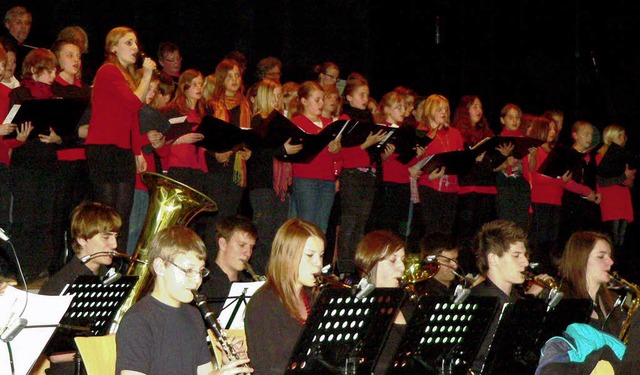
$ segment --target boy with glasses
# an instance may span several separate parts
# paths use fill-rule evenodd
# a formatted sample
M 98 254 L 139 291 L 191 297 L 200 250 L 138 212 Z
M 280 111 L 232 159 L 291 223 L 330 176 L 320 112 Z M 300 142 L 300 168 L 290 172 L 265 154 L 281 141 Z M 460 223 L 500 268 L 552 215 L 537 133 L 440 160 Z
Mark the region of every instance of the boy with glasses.
M 228 362 L 218 370 L 214 370 L 211 354 L 207 347 L 205 326 L 200 312 L 189 304 L 193 299 L 193 293 L 200 285 L 203 277 L 210 273 L 204 266 L 207 253 L 203 241 L 195 232 L 185 227 L 173 226 L 156 233 L 149 246 L 149 265 L 155 277 L 153 291 L 136 303 L 124 316 L 116 337 L 117 345 L 117 374 L 231 374 L 252 372 L 253 370 L 240 366 L 249 362 L 248 358 Z

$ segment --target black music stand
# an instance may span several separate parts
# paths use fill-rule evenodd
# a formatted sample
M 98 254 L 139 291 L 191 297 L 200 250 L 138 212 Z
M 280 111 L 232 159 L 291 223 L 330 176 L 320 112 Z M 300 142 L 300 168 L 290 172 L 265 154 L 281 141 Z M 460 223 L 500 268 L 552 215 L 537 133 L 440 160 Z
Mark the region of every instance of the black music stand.
M 75 345 L 72 340 L 74 336 L 101 336 L 109 333 L 110 324 L 121 306 L 138 280 L 138 276 L 123 276 L 118 280 L 108 285 L 104 285 L 100 276 L 88 275 L 81 275 L 76 278 L 73 283 L 67 286 L 60 295 L 76 294 L 67 311 L 61 320 L 59 326 L 50 342 L 54 352 L 75 351 Z
M 397 312 L 406 297 L 406 292 L 399 288 L 377 288 L 369 296 L 359 299 L 355 297 L 354 290 L 348 289 L 329 288 L 322 291 L 307 321 L 290 358 L 285 374 L 371 374 L 373 370 Z
M 564 299 L 553 309 L 547 311 L 547 304 L 542 299 L 522 299 L 509 306 L 498 326 L 481 374 L 508 374 L 512 373 L 531 374 L 535 372 L 540 358 L 540 351 L 547 340 L 554 336 L 560 336 L 570 323 L 587 323 L 591 310 L 591 302 L 587 299 Z
M 441 374 L 440 369 L 445 366 L 451 374 L 466 374 L 476 357 L 489 326 L 500 307 L 500 303 L 496 297 L 482 297 L 470 296 L 464 302 L 456 304 L 451 302 L 451 298 L 447 296 L 424 296 L 419 299 L 413 315 L 407 326 L 405 334 L 395 355 L 389 374 Z

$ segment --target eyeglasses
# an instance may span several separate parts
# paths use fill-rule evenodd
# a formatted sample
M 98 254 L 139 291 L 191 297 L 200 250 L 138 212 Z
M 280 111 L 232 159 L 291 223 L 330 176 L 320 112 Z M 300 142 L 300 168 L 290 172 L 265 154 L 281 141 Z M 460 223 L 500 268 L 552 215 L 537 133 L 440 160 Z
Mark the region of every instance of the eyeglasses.
M 169 260 L 164 259 L 166 260 L 165 261 L 176 267 L 178 269 L 184 273 L 187 278 L 194 278 L 198 277 L 202 278 L 206 277 L 210 274 L 210 270 L 206 269 L 208 268 L 203 268 L 199 271 L 191 269 L 188 270 L 181 267 Z

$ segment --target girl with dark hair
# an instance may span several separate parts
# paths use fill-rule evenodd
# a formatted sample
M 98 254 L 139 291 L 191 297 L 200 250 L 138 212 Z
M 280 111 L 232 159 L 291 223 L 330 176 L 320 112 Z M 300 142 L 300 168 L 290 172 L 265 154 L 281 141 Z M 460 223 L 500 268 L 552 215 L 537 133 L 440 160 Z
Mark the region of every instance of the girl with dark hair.
M 366 234 L 358 245 L 355 256 L 356 267 L 360 277 L 366 278 L 380 288 L 399 288 L 401 279 L 405 270 L 405 244 L 398 236 L 388 231 L 374 231 Z M 374 374 L 385 374 L 390 367 L 394 356 L 406 329 L 406 324 L 410 320 L 414 307 L 410 302 L 405 302 L 397 312 L 390 332 L 386 340 L 374 370 Z
M 583 298 L 590 299 L 593 303 L 593 309 L 589 325 L 615 336 L 619 334 L 624 315 L 621 311 L 614 309 L 614 298 L 606 285 L 611 279 L 609 272 L 614 262 L 612 256 L 612 242 L 608 236 L 598 232 L 584 231 L 576 232 L 569 238 L 559 263 L 559 273 L 562 280 L 561 290 L 566 298 Z

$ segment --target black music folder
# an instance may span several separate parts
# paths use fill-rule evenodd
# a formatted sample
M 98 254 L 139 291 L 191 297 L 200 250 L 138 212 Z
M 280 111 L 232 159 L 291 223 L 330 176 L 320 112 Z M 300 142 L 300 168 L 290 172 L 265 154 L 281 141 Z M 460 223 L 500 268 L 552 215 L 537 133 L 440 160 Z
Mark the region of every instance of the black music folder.
M 49 134 L 51 127 L 61 137 L 69 137 L 77 134 L 77 128 L 84 112 L 88 105 L 87 98 L 71 98 L 67 99 L 50 99 L 28 100 L 21 103 L 19 108 L 13 117 L 7 120 L 11 123 L 20 124 L 30 121 L 34 129 L 28 138 L 37 138 L 37 134 Z M 18 135 L 16 131 L 3 137 L 7 139 L 14 138 Z
M 495 137 L 486 138 L 475 145 L 472 149 L 477 151 L 479 153 L 485 151 L 500 153 L 495 149 L 499 146 L 505 144 L 513 144 L 514 148 L 510 156 L 513 156 L 518 159 L 521 159 L 529 153 L 529 149 L 533 147 L 538 147 L 545 142 L 531 137 L 522 136 L 524 137 L 510 136 L 493 136 Z
M 154 108 L 147 104 L 146 104 L 139 110 L 138 115 L 140 127 L 140 134 L 145 134 L 152 130 L 156 130 L 162 133 L 167 132 L 169 128 L 170 130 L 171 124 L 169 121 L 164 115 Z
M 412 159 L 416 157 L 416 151 L 418 147 L 425 147 L 433 140 L 427 136 L 425 131 L 422 131 L 410 126 L 401 126 L 395 133 L 395 138 L 390 142 L 396 146 L 395 152 L 397 161 L 403 164 L 408 164 Z
M 612 142 L 597 168 L 598 175 L 603 178 L 613 178 L 622 176 L 625 172 L 625 167 L 627 164 L 631 170 L 637 167 L 633 159 L 624 148 Z
M 196 131 L 192 130 L 198 125 L 196 123 L 192 123 L 185 120 L 184 122 L 170 124 L 170 127 L 165 131 L 163 133 L 167 142 L 177 139 L 183 135 L 196 132 Z
M 415 165 L 428 175 L 435 170 L 440 168 L 445 167 L 445 174 L 450 175 L 462 175 L 467 173 L 471 168 L 475 162 L 477 155 L 473 150 L 460 150 L 440 153 L 426 156 Z
M 584 154 L 580 153 L 571 147 L 563 146 L 565 145 L 557 144 L 551 151 L 548 156 L 540 166 L 538 169 L 538 173 L 554 178 L 562 177 L 567 171 L 574 172 L 583 162 Z
M 317 134 L 310 134 L 301 129 L 290 120 L 275 110 L 254 130 L 261 135 L 263 146 L 269 148 L 281 147 L 290 137 L 292 144 L 302 144 L 303 148 L 297 154 L 289 155 L 283 161 L 295 163 L 308 163 L 316 156 L 333 140 L 340 134 L 344 133 L 348 126 L 350 121 L 344 120 L 339 120 L 331 123 L 326 126 Z
M 204 139 L 196 143 L 197 146 L 203 147 L 210 151 L 217 152 L 237 151 L 245 147 L 251 149 L 255 149 L 261 142 L 260 137 L 256 131 L 252 129 L 244 129 L 209 115 L 204 117 L 195 132 L 204 134 Z

